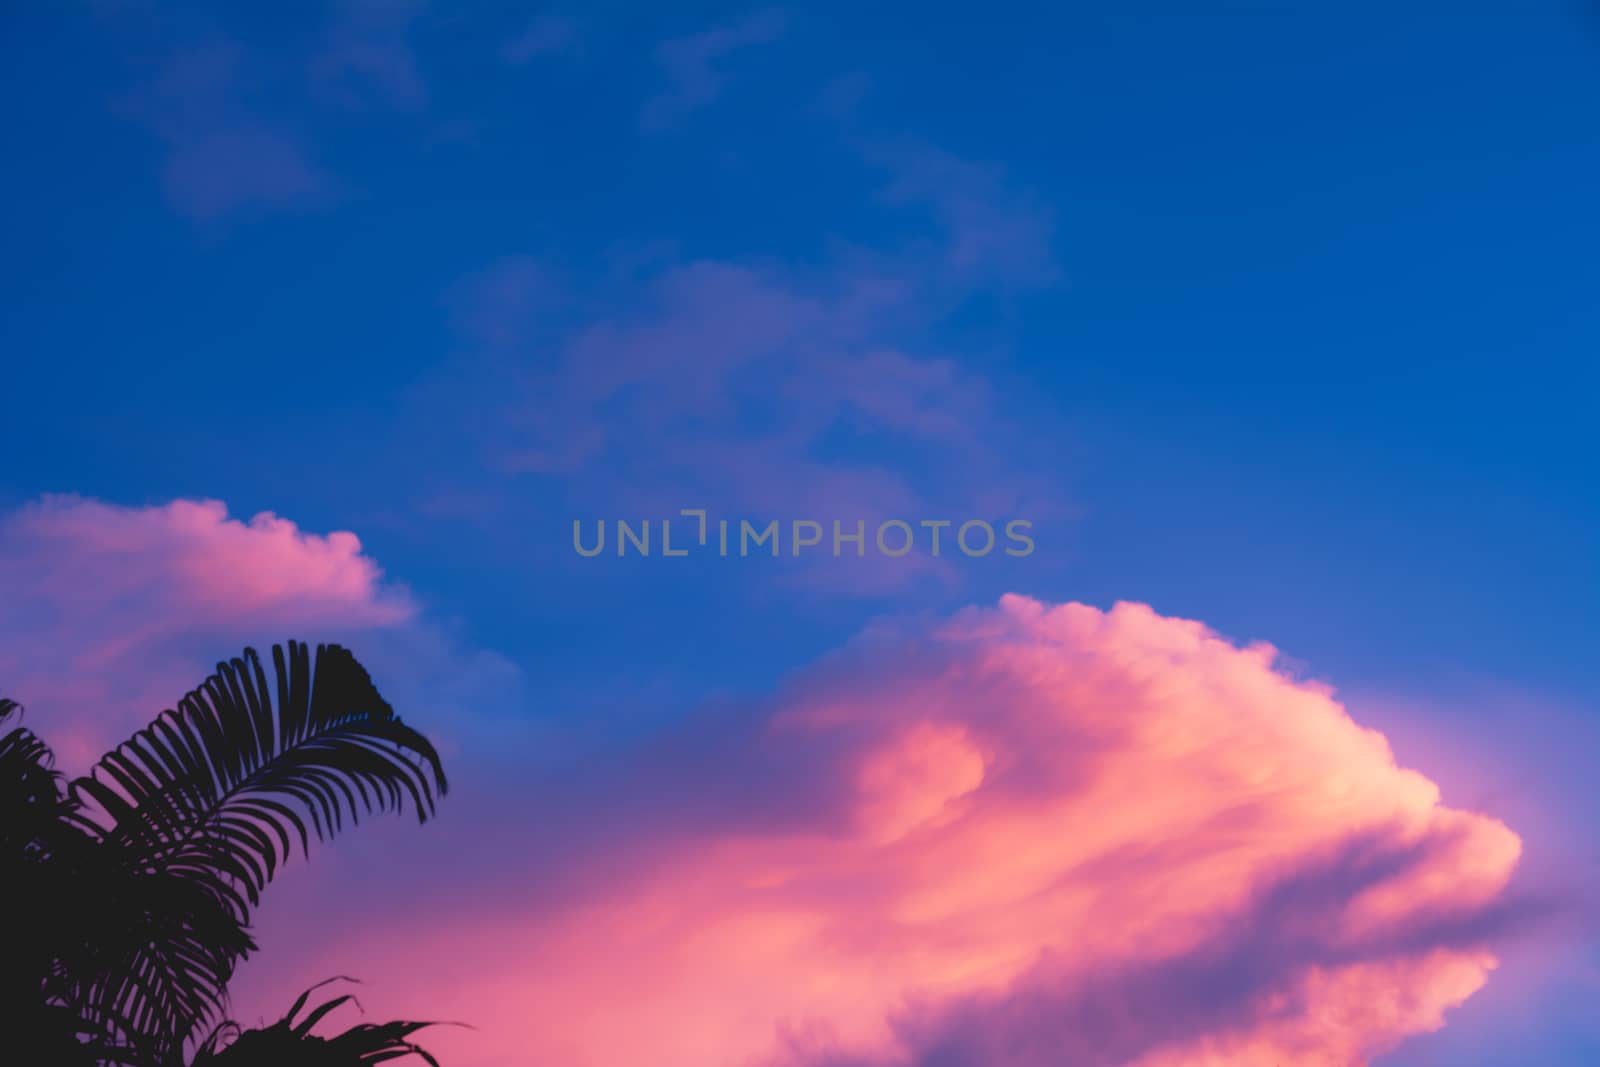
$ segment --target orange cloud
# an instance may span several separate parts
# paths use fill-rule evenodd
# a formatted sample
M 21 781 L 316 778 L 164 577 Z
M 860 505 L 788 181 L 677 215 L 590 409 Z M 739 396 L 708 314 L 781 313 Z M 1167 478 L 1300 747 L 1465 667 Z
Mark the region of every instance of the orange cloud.
M 497 811 L 496 849 L 416 844 L 456 852 L 425 906 L 300 949 L 292 967 L 245 975 L 263 1013 L 307 973 L 383 975 L 367 1005 L 384 1013 L 467 1019 L 477 1032 L 442 1032 L 434 1044 L 462 1067 L 636 1067 L 1180 1067 L 1357 1064 L 1443 1022 L 1444 1014 L 1483 985 L 1496 962 L 1485 946 L 1504 917 L 1504 890 L 1521 851 L 1518 837 L 1495 819 L 1444 807 L 1432 782 L 1396 765 L 1384 737 L 1353 722 L 1326 688 L 1278 672 L 1270 646 L 1237 647 L 1198 624 L 1125 603 L 1108 612 L 1011 596 L 939 623 L 877 628 L 792 680 L 769 706 L 710 717 L 566 793 L 554 787 L 522 811 Z M 521 826 L 528 855 L 506 858 Z

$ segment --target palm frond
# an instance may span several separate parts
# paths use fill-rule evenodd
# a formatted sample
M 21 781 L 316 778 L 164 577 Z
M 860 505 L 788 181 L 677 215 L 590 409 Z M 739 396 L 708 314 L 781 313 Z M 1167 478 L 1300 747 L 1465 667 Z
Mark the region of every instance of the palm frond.
M 135 1063 L 135 1051 L 116 1038 L 121 1029 L 108 1016 L 85 1010 L 77 995 L 77 978 L 90 945 L 80 921 L 95 907 L 100 889 L 93 875 L 93 842 L 74 822 L 77 806 L 68 796 L 48 745 L 20 723 L 23 709 L 13 701 L 0 698 L 0 724 L 16 720 L 0 737 L 0 901 L 0 944 L 0 1031 L 17 1047 L 33 1050 L 38 1062 L 73 1067 Z
M 86 837 L 94 841 L 105 892 L 97 957 L 78 993 L 100 1018 L 120 1020 L 150 1045 L 146 1054 L 154 1061 L 170 1061 L 201 1025 L 221 1012 L 233 968 L 255 947 L 246 930 L 251 908 L 298 843 L 307 854 L 312 833 L 324 840 L 369 812 L 411 809 L 425 822 L 447 786 L 438 755 L 427 738 L 400 721 L 353 655 L 338 645 L 318 646 L 314 658 L 305 644 L 273 647 L 274 687 L 254 649 L 222 665 L 202 685 L 96 764 L 90 775 L 73 781 L 68 794 Z
M 0 726 L 13 717 L 19 721 L 0 736 L 0 862 L 37 862 L 45 859 L 61 817 L 69 803 L 61 787 L 61 774 L 53 768 L 53 755 L 47 745 L 20 722 L 23 708 L 14 701 L 0 698 Z
M 441 1067 L 429 1052 L 411 1040 L 413 1034 L 436 1023 L 397 1021 L 380 1024 L 359 1024 L 327 1039 L 312 1033 L 317 1024 L 338 1008 L 355 1001 L 348 993 L 324 1001 L 303 1017 L 299 1017 L 312 992 L 329 982 L 320 983 L 302 994 L 281 1021 L 263 1029 L 243 1030 L 231 1023 L 219 1027 L 199 1046 L 191 1067 L 278 1067 L 291 1063 L 299 1067 L 364 1067 L 408 1056 L 416 1056 L 432 1067 Z
M 73 796 L 88 799 L 102 819 L 103 840 L 144 869 L 178 872 L 214 889 L 245 913 L 292 851 L 295 839 L 307 853 L 311 833 L 324 840 L 370 812 L 413 808 L 424 822 L 448 786 L 433 744 L 398 718 L 354 656 L 339 645 L 319 646 L 314 660 L 305 644 L 274 646 L 276 709 L 259 656 L 251 649 L 218 669 L 208 681 L 100 761 L 90 776 L 73 782 Z
M 133 1046 L 142 1065 L 168 1065 L 197 1027 L 220 1011 L 237 964 L 256 947 L 246 928 L 217 897 L 189 880 L 167 873 L 134 872 L 95 862 L 85 888 L 73 894 L 74 938 L 63 952 L 66 997 L 97 1030 L 114 1035 Z

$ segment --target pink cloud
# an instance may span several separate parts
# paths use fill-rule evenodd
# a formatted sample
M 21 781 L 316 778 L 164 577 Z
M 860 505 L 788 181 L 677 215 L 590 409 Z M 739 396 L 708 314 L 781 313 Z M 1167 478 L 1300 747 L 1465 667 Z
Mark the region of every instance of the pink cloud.
M 1016 595 L 952 618 L 879 623 L 760 702 L 713 709 L 637 750 L 600 757 L 575 778 L 527 771 L 528 739 L 484 710 L 521 699 L 514 665 L 443 641 L 349 533 L 314 534 L 269 513 L 242 522 L 213 500 L 134 508 L 57 496 L 0 518 L 0 582 L 7 590 L 0 677 L 73 764 L 92 755 L 199 679 L 208 657 L 306 628 L 358 633 L 377 649 L 374 671 L 400 707 L 423 709 L 461 766 L 459 791 L 430 832 L 378 823 L 286 873 L 259 917 L 264 954 L 246 964 L 237 991 L 241 1017 L 274 1016 L 311 980 L 342 972 L 370 979 L 362 1000 L 375 1015 L 464 1019 L 476 1031 L 441 1031 L 430 1042 L 460 1067 L 510 1067 L 534 1060 L 599 1067 L 901 1067 L 1190 1067 L 1363 1062 L 1431 1029 L 1487 982 L 1517 904 L 1506 892 L 1522 843 L 1495 819 L 1445 806 L 1433 781 L 1397 765 L 1384 736 L 1355 724 L 1327 688 L 1286 676 L 1268 645 L 1237 647 L 1196 622 L 1164 617 L 1141 605 L 1051 607 Z
M 1405 695 L 1387 691 L 1348 695 L 1350 705 L 1362 718 L 1383 729 L 1400 758 L 1416 763 L 1450 796 L 1466 806 L 1495 811 L 1518 828 L 1527 849 L 1516 880 L 1519 893 L 1541 904 L 1537 923 L 1520 930 L 1515 942 L 1507 945 L 1494 980 L 1473 1002 L 1472 1010 L 1445 1031 L 1406 1047 L 1406 1065 L 1457 1065 L 1502 1034 L 1513 1033 L 1566 1033 L 1586 1017 L 1584 1008 L 1600 990 L 1600 963 L 1587 948 L 1600 938 L 1600 852 L 1594 845 L 1593 823 L 1600 809 L 1592 792 L 1592 754 L 1600 744 L 1600 726 L 1586 709 L 1473 671 L 1448 671 L 1411 679 L 1412 690 Z
M 412 621 L 418 611 L 406 591 L 385 582 L 381 571 L 351 532 L 313 534 L 267 511 L 241 522 L 218 501 L 177 500 L 164 505 L 131 508 L 70 496 L 54 496 L 0 517 L 0 585 L 6 589 L 6 612 L 0 619 L 0 680 L 8 694 L 47 716 L 41 726 L 69 767 L 79 768 L 201 680 L 218 657 L 236 654 L 246 641 L 266 643 L 292 636 L 331 640 L 331 634 L 393 627 Z
M 268 965 L 245 972 L 243 1002 L 267 1013 L 307 974 L 354 973 L 378 979 L 364 1000 L 374 1012 L 471 1021 L 477 1032 L 440 1031 L 433 1044 L 461 1067 L 552 1062 L 591 1067 L 973 1067 L 1253 1067 L 1359 1063 L 1431 1029 L 1487 981 L 1511 906 L 1505 893 L 1522 845 L 1498 820 L 1445 806 L 1433 782 L 1397 765 L 1383 736 L 1354 723 L 1327 688 L 1282 674 L 1269 645 L 1238 647 L 1198 624 L 1125 603 L 1108 612 L 1014 597 L 948 619 L 880 625 L 795 677 L 767 702 L 712 712 L 611 766 L 585 766 L 581 780 L 488 784 L 456 814 L 458 833 L 417 842 L 392 860 L 362 856 L 366 885 L 404 884 L 407 902 L 368 892 Z M 274 907 L 281 940 L 312 902 L 355 898 L 330 887 L 355 872 L 335 864 L 324 882 L 315 870 Z

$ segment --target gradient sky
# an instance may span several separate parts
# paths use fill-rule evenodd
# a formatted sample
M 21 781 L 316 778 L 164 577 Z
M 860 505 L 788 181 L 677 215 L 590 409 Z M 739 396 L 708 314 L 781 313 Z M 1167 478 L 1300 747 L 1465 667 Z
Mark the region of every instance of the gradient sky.
M 344 639 L 403 713 L 439 739 L 458 787 L 436 826 L 368 826 L 288 873 L 261 913 L 263 952 L 240 976 L 240 1013 L 271 1016 L 326 973 L 361 974 L 368 1011 L 473 1021 L 436 1042 L 459 1067 L 624 1066 L 649 1048 L 666 1067 L 1053 1067 L 1065 1047 L 1090 1064 L 1584 1065 L 1600 1060 L 1600 928 L 1596 912 L 1600 660 L 1594 653 L 1600 458 L 1600 17 L 1575 4 L 1448 16 L 1215 5 L 1182 17 L 1149 5 L 654 8 L 396 3 L 168 6 L 106 1 L 12 6 L 0 18 L 11 150 L 0 178 L 7 462 L 0 466 L 0 691 L 23 702 L 74 771 L 249 641 Z M 1031 519 L 1038 550 L 1021 558 L 578 559 L 572 520 L 664 518 L 698 506 L 734 520 Z

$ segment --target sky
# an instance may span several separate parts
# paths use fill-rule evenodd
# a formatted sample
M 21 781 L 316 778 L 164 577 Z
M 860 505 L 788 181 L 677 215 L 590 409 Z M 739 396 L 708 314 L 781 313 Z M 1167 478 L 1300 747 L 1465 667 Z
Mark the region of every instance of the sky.
M 430 1041 L 454 1066 L 951 1067 L 1592 1064 L 1600 1054 L 1600 915 L 1596 908 L 1600 662 L 1594 654 L 1600 391 L 1600 15 L 1580 4 L 1397 9 L 1303 5 L 674 6 L 378 3 L 195 5 L 102 1 L 9 6 L 0 18 L 10 152 L 0 174 L 6 458 L 0 468 L 0 683 L 74 774 L 241 649 L 293 638 L 349 644 L 396 707 L 442 746 L 453 789 L 434 824 L 367 824 L 283 872 L 257 917 L 262 951 L 240 971 L 234 1013 L 273 1019 L 313 980 L 355 974 L 367 1014 L 464 1020 Z M 714 552 L 718 521 L 780 524 L 780 556 Z M 654 526 L 653 554 L 616 554 L 618 521 Z M 964 522 L 990 523 L 997 547 L 971 555 L 952 541 Z M 905 522 L 911 551 L 881 551 L 874 531 Z M 821 544 L 793 552 L 794 523 L 816 522 Z M 613 537 L 597 557 L 575 551 L 602 523 Z

